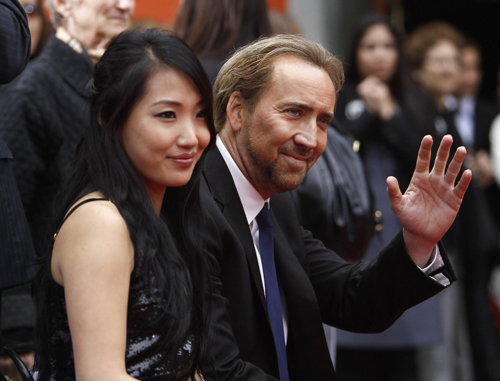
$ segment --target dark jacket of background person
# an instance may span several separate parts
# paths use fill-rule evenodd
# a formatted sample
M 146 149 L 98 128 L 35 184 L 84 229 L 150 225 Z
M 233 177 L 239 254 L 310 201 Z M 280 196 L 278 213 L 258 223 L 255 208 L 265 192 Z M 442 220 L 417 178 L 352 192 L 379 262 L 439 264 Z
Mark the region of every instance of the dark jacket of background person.
M 313 233 L 314 237 L 322 241 L 325 246 L 334 251 L 349 262 L 355 262 L 362 258 L 368 246 L 376 225 L 373 207 L 372 195 L 368 185 L 363 164 L 357 151 L 352 147 L 357 144 L 349 133 L 335 119 L 328 129 L 328 135 L 327 146 L 324 153 L 307 173 L 301 185 L 291 193 L 296 205 L 299 220 L 302 226 Z
M 34 275 L 34 269 L 26 265 L 33 253 L 33 247 L 28 227 L 11 167 L 12 155 L 4 141 L 0 137 L 0 307 L 1 305 L 1 290 L 29 282 Z M 24 69 L 28 62 L 30 50 L 30 35 L 26 16 L 22 7 L 16 0 L 0 0 L 0 84 L 8 83 L 18 75 Z
M 0 84 L 8 83 L 23 71 L 29 59 L 31 42 L 29 29 L 27 19 L 23 7 L 19 4 L 17 0 L 0 0 L 0 69 Z
M 38 254 L 47 248 L 50 240 L 49 227 L 53 200 L 62 179 L 69 167 L 69 159 L 73 157 L 77 145 L 88 120 L 87 111 L 89 99 L 85 88 L 92 75 L 93 64 L 85 52 L 79 54 L 68 45 L 52 35 L 41 55 L 29 66 L 21 78 L 2 94 L 3 112 L 0 116 L 0 135 L 5 139 L 15 159 L 12 164 L 23 203 L 32 231 L 35 248 Z

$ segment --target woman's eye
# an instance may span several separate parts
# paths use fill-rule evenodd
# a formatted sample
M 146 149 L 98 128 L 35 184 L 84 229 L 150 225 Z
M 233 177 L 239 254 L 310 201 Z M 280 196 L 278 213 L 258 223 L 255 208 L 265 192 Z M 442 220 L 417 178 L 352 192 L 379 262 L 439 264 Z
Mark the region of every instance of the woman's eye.
M 175 119 L 176 115 L 175 116 L 175 112 L 171 111 L 165 111 L 157 115 L 161 118 L 168 119 Z
M 199 118 L 205 118 L 207 117 L 207 113 L 205 109 L 202 109 L 204 110 L 200 110 L 197 114 L 196 117 Z

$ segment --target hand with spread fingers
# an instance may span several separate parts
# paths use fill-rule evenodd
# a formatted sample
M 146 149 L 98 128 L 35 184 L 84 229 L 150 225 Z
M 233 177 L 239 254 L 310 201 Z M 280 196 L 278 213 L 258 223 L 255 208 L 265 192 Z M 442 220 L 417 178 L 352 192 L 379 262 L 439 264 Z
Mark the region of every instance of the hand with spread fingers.
M 459 147 L 446 171 L 446 166 L 453 140 L 450 135 L 443 136 L 432 171 L 429 171 L 431 157 L 432 137 L 427 135 L 422 140 L 413 177 L 405 193 L 401 194 L 397 180 L 393 177 L 387 177 L 388 191 L 392 209 L 403 227 L 404 241 L 410 256 L 417 265 L 422 268 L 426 266 L 434 247 L 451 226 L 457 214 L 466 190 L 472 178 L 471 170 L 465 170 L 456 186 L 455 183 L 467 151 L 464 147 Z

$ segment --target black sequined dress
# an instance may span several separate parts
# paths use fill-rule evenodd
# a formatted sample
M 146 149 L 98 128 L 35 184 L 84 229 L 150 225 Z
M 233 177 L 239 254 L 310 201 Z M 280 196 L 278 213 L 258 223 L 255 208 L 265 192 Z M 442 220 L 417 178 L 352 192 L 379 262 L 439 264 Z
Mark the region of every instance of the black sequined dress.
M 183 347 L 179 349 L 174 361 L 167 361 L 167 355 L 159 346 L 159 337 L 155 332 L 154 327 L 162 323 L 156 319 L 159 311 L 159 307 L 152 297 L 144 284 L 134 270 L 131 279 L 128 305 L 126 359 L 126 368 L 129 375 L 144 381 L 180 381 L 188 380 L 193 356 L 193 335 L 189 336 Z M 47 349 L 50 354 L 52 373 L 51 381 L 75 381 L 75 374 L 72 345 L 64 296 L 64 288 L 53 281 L 48 294 L 47 307 L 50 312 L 49 328 L 51 333 L 51 338 Z

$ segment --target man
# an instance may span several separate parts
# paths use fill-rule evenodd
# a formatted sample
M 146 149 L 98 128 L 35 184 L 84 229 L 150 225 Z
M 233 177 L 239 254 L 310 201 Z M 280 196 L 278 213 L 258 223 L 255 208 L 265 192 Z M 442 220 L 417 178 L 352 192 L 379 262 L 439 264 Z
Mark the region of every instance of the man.
M 471 41 L 467 41 L 462 49 L 461 53 L 463 68 L 460 84 L 457 95 L 457 111 L 455 114 L 455 124 L 465 146 L 474 150 L 468 156 L 467 161 L 472 168 L 476 181 L 482 188 L 486 188 L 492 184 L 493 180 L 493 170 L 489 153 L 490 149 L 489 136 L 489 132 L 494 118 L 498 115 L 499 111 L 493 104 L 479 97 L 479 90 L 482 80 L 481 55 L 479 47 Z
M 348 264 L 302 229 L 298 222 L 290 195 L 284 192 L 296 188 L 325 149 L 328 126 L 333 118 L 336 97 L 343 80 L 342 63 L 319 45 L 296 36 L 276 36 L 253 43 L 237 52 L 221 69 L 214 88 L 215 125 L 219 132 L 217 147 L 209 151 L 205 157 L 202 199 L 213 222 L 211 234 L 207 236 L 208 249 L 214 256 L 214 299 L 215 341 L 213 345 L 216 371 L 219 380 L 334 380 L 335 373 L 328 351 L 321 323 L 359 332 L 379 332 L 391 325 L 405 310 L 442 290 L 455 279 L 442 246 L 436 249 L 439 240 L 452 223 L 471 177 L 470 171 L 466 172 L 455 188 L 454 183 L 466 150 L 460 147 L 445 174 L 443 174 L 452 138 L 444 137 L 433 171 L 428 173 L 432 140 L 429 136 L 423 140 L 413 180 L 404 196 L 400 192 L 396 178 L 388 178 L 388 192 L 395 212 L 405 229 L 372 263 Z

